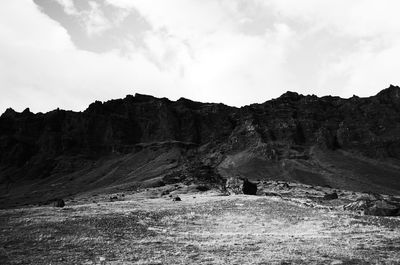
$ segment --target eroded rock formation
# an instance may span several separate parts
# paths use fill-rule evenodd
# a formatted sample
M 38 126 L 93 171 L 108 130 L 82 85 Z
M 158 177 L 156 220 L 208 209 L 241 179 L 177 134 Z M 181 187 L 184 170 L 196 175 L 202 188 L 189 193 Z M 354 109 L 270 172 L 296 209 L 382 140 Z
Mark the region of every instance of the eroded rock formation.
M 303 96 L 290 91 L 280 97 L 261 104 L 254 104 L 240 108 L 231 107 L 221 104 L 201 103 L 181 98 L 176 101 L 138 94 L 122 99 L 93 103 L 83 112 L 56 110 L 46 113 L 33 113 L 28 109 L 20 113 L 9 109 L 0 116 L 0 190 L 3 195 L 0 199 L 0 207 L 6 207 L 12 202 L 25 203 L 57 197 L 64 197 L 85 190 L 112 186 L 133 189 L 143 186 L 152 186 L 175 181 L 224 184 L 224 180 L 233 176 L 240 175 L 250 180 L 265 179 L 292 181 L 344 189 L 393 194 L 400 194 L 400 87 L 391 86 L 374 96 L 365 98 L 354 97 L 347 99 L 329 96 L 320 98 L 314 95 Z

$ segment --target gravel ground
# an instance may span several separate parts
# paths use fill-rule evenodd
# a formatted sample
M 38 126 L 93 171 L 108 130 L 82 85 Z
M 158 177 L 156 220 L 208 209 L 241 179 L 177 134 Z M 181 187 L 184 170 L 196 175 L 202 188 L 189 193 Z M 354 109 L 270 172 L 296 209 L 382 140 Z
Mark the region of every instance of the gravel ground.
M 169 197 L 153 198 L 138 195 L 125 197 L 122 201 L 109 202 L 105 200 L 94 203 L 82 203 L 62 208 L 38 207 L 4 210 L 0 210 L 0 264 L 253 264 L 400 264 L 400 218 L 363 216 L 327 207 L 307 207 L 300 203 L 276 197 L 265 197 L 240 195 L 230 196 L 220 196 L 210 193 L 181 195 L 182 202 L 173 202 Z

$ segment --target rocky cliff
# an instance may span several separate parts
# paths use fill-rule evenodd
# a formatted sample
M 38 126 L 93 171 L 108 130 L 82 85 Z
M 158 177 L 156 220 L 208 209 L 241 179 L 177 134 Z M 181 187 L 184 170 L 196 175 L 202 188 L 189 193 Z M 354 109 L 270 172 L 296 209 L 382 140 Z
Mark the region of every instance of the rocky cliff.
M 217 185 L 228 177 L 237 175 L 256 180 L 286 180 L 315 185 L 326 185 L 343 189 L 394 194 L 400 194 L 400 87 L 391 86 L 374 96 L 363 98 L 354 96 L 350 98 L 306 96 L 289 91 L 276 99 L 239 108 L 230 107 L 222 104 L 201 103 L 182 98 L 176 101 L 139 94 L 122 99 L 93 103 L 83 112 L 56 110 L 46 113 L 32 113 L 27 109 L 20 113 L 8 108 L 0 117 L 0 193 L 0 207 L 45 201 L 55 196 L 68 196 L 79 192 L 112 189 L 134 189 L 174 182 L 200 182 Z

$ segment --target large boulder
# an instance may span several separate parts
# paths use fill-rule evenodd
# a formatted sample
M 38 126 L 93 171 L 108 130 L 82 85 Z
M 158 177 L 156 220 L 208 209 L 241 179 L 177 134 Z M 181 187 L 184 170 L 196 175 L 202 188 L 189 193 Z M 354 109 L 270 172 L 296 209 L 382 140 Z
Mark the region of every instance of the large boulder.
M 323 199 L 326 200 L 331 200 L 338 199 L 338 194 L 335 192 L 331 193 L 328 193 L 324 195 Z
M 53 206 L 55 207 L 59 207 L 61 208 L 65 206 L 65 203 L 63 199 L 55 199 L 53 202 Z
M 181 201 L 181 198 L 178 196 L 174 196 L 176 197 L 172 197 L 174 198 L 172 199 L 174 202 Z
M 398 216 L 399 214 L 400 207 L 385 200 L 378 200 L 373 202 L 371 206 L 365 211 L 365 214 L 369 215 L 382 216 Z
M 244 178 L 236 177 L 231 177 L 227 179 L 226 185 L 226 189 L 229 193 L 230 194 L 241 194 L 252 195 L 256 195 L 257 191 L 257 184 L 253 183 L 248 180 Z

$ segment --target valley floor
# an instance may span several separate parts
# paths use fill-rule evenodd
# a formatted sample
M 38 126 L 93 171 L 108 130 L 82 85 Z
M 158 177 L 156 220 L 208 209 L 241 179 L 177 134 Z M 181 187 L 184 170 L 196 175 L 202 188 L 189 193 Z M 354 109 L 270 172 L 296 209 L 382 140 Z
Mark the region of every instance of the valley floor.
M 400 264 L 400 217 L 386 217 L 363 216 L 327 207 L 308 207 L 296 202 L 275 197 L 236 195 L 230 196 L 219 196 L 215 193 L 210 192 L 201 194 L 190 194 L 180 195 L 183 201 L 173 202 L 169 197 L 151 198 L 138 194 L 124 197 L 124 200 L 111 202 L 104 200 L 93 202 L 84 202 L 62 208 L 40 207 L 0 210 L 0 264 Z

